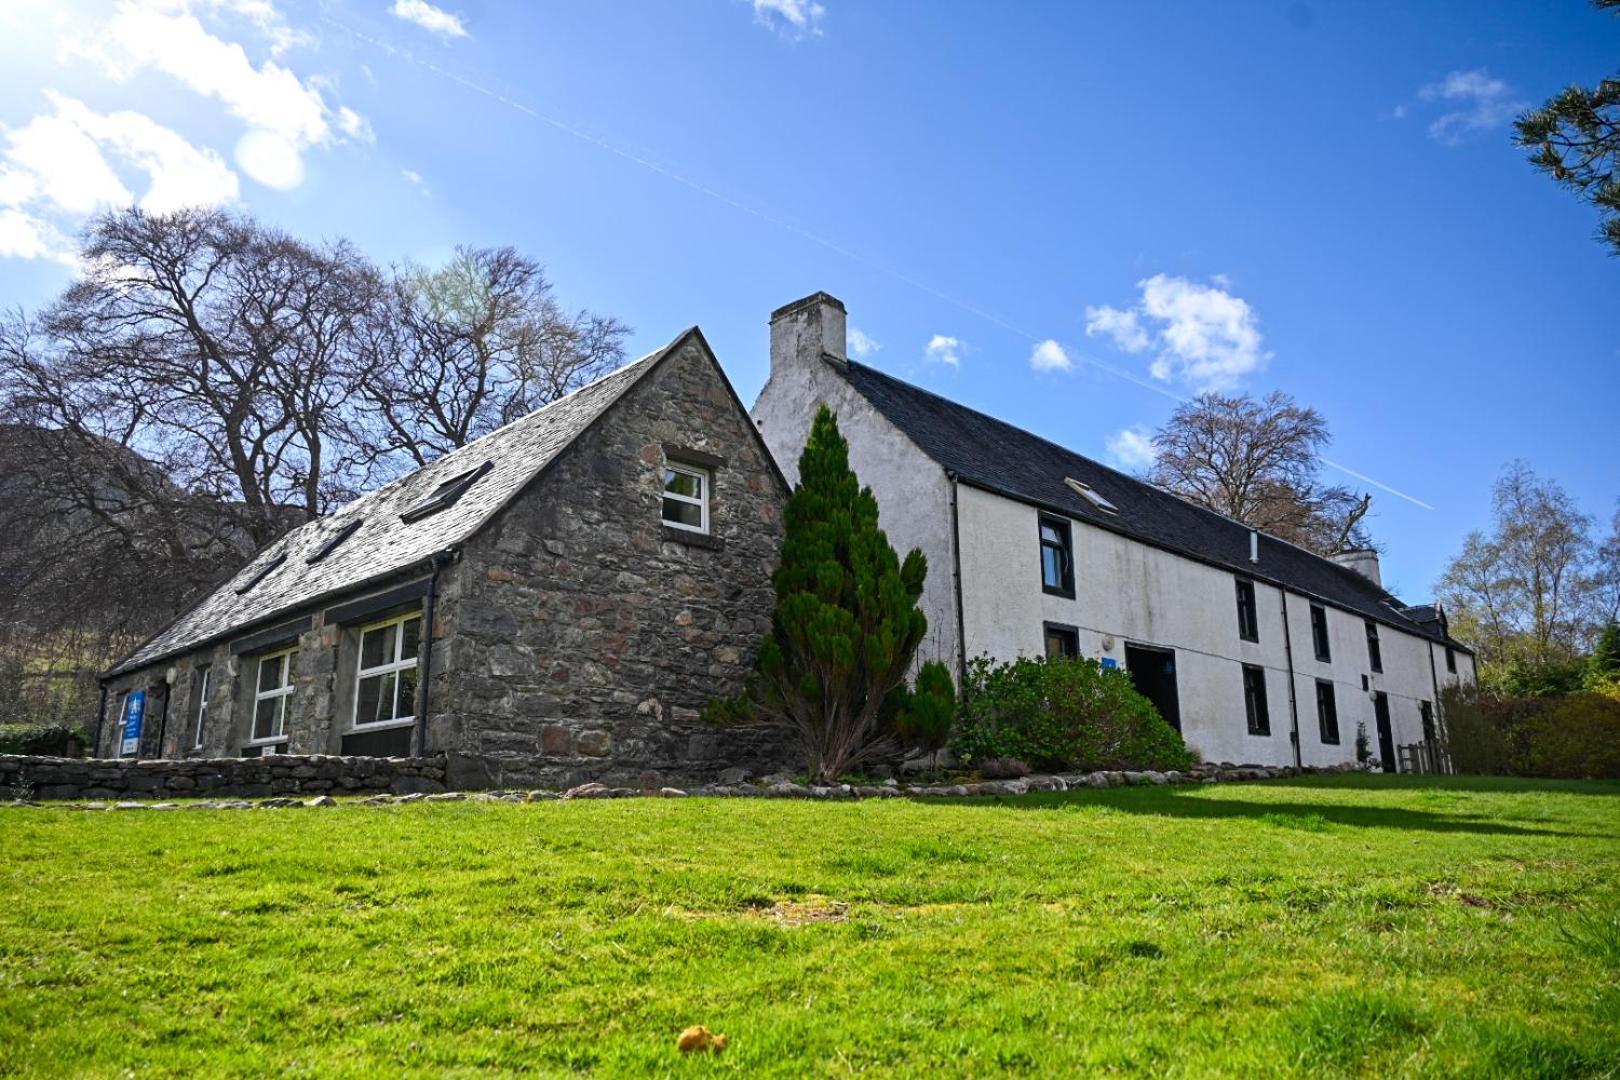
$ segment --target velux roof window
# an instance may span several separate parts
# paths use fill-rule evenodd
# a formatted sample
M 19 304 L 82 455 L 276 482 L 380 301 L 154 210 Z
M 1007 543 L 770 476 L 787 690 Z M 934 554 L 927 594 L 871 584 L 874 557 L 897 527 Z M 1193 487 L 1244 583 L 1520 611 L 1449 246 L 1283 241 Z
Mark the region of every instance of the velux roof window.
M 487 461 L 476 468 L 457 475 L 443 482 L 424 498 L 400 514 L 401 522 L 411 523 L 448 508 L 458 501 L 475 482 L 493 469 L 493 462 Z
M 1087 484 L 1077 479 L 1070 477 L 1064 480 L 1068 486 L 1098 509 L 1106 513 L 1115 515 L 1119 513 L 1118 507 Z
M 333 533 L 312 553 L 306 559 L 306 564 L 315 564 L 328 556 L 339 546 L 356 532 L 364 522 L 364 518 L 357 518 L 344 524 Z
M 283 551 L 272 558 L 253 571 L 248 578 L 236 586 L 235 590 L 238 595 L 246 594 L 286 561 L 287 554 Z

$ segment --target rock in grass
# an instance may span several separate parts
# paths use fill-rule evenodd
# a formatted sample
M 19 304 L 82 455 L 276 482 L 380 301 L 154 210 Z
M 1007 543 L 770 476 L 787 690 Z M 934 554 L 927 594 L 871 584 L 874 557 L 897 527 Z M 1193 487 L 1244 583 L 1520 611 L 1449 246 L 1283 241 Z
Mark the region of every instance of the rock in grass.
M 606 785 L 596 782 L 592 782 L 573 787 L 564 792 L 561 798 L 565 799 L 604 798 L 611 797 L 611 790 Z
M 258 809 L 300 808 L 304 805 L 299 799 L 285 797 L 263 799 L 257 803 Z
M 338 805 L 337 800 L 327 795 L 320 795 L 308 801 L 305 805 L 311 807 L 330 807 Z

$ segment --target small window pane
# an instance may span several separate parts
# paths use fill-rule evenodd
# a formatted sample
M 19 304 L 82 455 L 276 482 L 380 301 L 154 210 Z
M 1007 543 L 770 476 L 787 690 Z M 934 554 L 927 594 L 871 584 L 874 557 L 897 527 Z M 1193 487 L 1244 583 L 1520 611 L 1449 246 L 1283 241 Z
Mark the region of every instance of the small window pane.
M 395 674 L 390 672 L 361 679 L 359 685 L 359 705 L 356 722 L 364 724 L 394 719 Z
M 282 728 L 283 711 L 286 700 L 285 696 L 263 699 L 257 702 L 255 711 L 254 738 L 259 739 L 271 738 L 280 735 Z
M 703 494 L 703 478 L 699 475 L 693 473 L 665 468 L 665 490 L 677 494 L 696 499 L 701 498 Z
M 400 660 L 407 661 L 417 657 L 420 650 L 420 640 L 422 621 L 421 617 L 413 617 L 404 621 L 401 625 L 402 640 L 399 655 Z
M 261 659 L 259 663 L 258 676 L 258 688 L 260 693 L 272 691 L 283 685 L 282 673 L 284 657 L 278 656 Z
M 361 668 L 372 669 L 394 661 L 394 635 L 397 627 L 394 623 L 367 631 L 363 634 L 361 650 Z
M 663 502 L 663 520 L 688 526 L 694 529 L 700 529 L 702 525 L 702 510 L 699 505 L 666 498 Z
M 413 667 L 400 671 L 397 699 L 395 709 L 395 718 L 414 717 L 416 710 L 418 671 Z
M 1059 545 L 1063 544 L 1060 533 L 1054 526 L 1048 525 L 1043 523 L 1040 527 L 1041 537 L 1046 542 Z

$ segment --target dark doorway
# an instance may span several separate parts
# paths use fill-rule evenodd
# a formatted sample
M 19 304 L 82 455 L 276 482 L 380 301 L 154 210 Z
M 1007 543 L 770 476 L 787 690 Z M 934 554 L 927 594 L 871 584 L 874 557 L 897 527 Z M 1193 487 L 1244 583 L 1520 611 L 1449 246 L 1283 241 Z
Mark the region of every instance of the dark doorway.
M 1172 650 L 1127 644 L 1124 649 L 1127 669 L 1136 689 L 1152 702 L 1166 722 L 1177 731 L 1181 730 L 1176 679 L 1175 656 Z
M 1392 730 L 1388 699 L 1384 692 L 1377 692 L 1374 699 L 1376 724 L 1381 764 L 1384 772 L 1393 773 L 1397 771 L 1397 764 L 1395 758 L 1395 746 Z

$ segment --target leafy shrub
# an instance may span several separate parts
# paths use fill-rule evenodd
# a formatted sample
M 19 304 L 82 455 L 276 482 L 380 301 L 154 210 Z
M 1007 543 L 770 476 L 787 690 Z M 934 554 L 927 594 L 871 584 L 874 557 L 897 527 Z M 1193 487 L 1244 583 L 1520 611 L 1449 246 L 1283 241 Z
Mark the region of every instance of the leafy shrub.
M 1193 760 L 1180 735 L 1168 725 L 1122 670 L 1104 668 L 1094 659 L 1020 658 L 1000 665 L 980 656 L 969 664 L 962 691 L 955 751 L 965 763 L 1012 757 L 1039 768 L 1062 768 L 1080 770 L 1141 768 L 1174 769 L 1189 767 Z
M 75 729 L 60 725 L 20 724 L 0 724 L 0 753 L 9 754 L 80 757 L 84 749 L 83 735 Z
M 940 750 L 948 745 L 956 717 L 956 697 L 954 683 L 948 669 L 938 661 L 929 661 L 920 666 L 913 689 L 900 692 L 894 719 L 895 731 L 906 746 L 930 753 Z
M 1471 687 L 1443 691 L 1442 702 L 1447 748 L 1456 769 L 1463 773 L 1561 778 L 1620 778 L 1620 691 L 1606 689 L 1540 697 L 1505 697 Z

